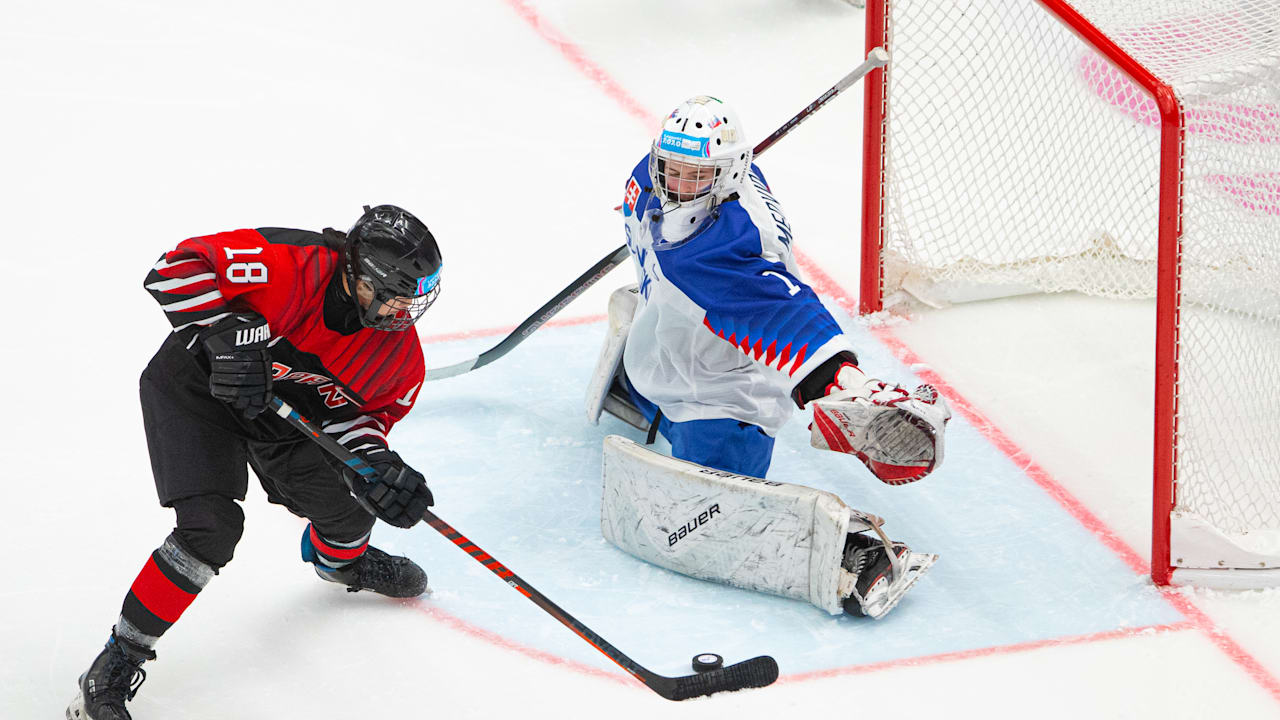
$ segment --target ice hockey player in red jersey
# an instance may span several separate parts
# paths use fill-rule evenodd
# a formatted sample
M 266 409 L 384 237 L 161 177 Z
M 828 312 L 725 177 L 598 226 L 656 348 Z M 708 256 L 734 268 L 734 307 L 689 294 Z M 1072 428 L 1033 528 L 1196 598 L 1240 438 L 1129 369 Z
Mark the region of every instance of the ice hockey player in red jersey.
M 80 691 L 67 710 L 68 720 L 118 720 L 131 717 L 125 706 L 145 677 L 142 663 L 155 658 L 153 646 L 232 556 L 243 529 L 243 502 L 251 466 L 270 500 L 309 521 L 302 538 L 302 557 L 324 581 L 394 597 L 414 597 L 426 590 L 425 572 L 409 558 L 390 556 L 368 544 L 375 518 L 405 529 L 414 525 L 434 500 L 423 476 L 388 447 L 387 432 L 411 410 L 424 378 L 425 366 L 414 323 L 440 294 L 441 253 L 431 232 L 417 217 L 393 205 L 366 209 L 347 234 L 328 228 L 321 233 L 281 228 L 244 229 L 188 239 L 161 257 L 144 282 L 175 327 L 140 377 L 140 394 L 146 436 L 160 504 L 176 512 L 176 527 L 147 560 L 129 590 L 107 644 L 78 682 Z M 277 415 L 264 411 L 274 392 L 379 471 L 380 480 L 370 483 L 342 468 Z

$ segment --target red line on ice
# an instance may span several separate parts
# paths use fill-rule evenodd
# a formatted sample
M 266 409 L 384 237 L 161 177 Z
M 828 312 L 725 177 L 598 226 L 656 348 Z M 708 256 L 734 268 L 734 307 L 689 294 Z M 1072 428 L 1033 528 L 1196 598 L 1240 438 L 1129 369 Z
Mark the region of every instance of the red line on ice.
M 515 642 L 502 635 L 479 627 L 453 615 L 436 606 L 426 604 L 424 601 L 419 600 L 409 603 L 418 611 L 464 634 L 548 664 L 562 666 L 579 673 L 601 678 L 627 685 L 632 685 L 634 681 L 633 677 L 619 675 L 615 672 L 598 668 L 571 660 Z
M 1078 636 L 1043 639 L 1010 645 L 970 649 L 926 656 L 900 658 L 887 661 L 813 671 L 784 676 L 779 679 L 780 683 L 796 682 L 847 675 L 860 674 L 905 667 L 912 667 L 984 657 L 1030 651 L 1045 648 L 1084 644 L 1114 639 L 1193 629 L 1194 623 L 1186 622 L 1166 625 L 1126 628 Z
M 454 332 L 421 337 L 419 341 L 425 344 L 447 342 L 481 337 L 510 334 L 518 325 Z M 563 327 L 600 322 L 607 320 L 607 316 L 601 314 L 549 321 L 541 327 Z M 430 365 L 427 371 L 430 372 Z
M 1048 493 L 1069 513 L 1118 555 L 1137 573 L 1145 575 L 1150 573 L 1148 562 L 1124 541 L 992 422 L 932 369 L 913 369 L 921 379 L 935 386 L 962 417 L 1027 474 L 1029 478 Z M 1276 699 L 1280 701 L 1280 682 L 1268 669 L 1218 626 L 1187 597 L 1176 589 L 1155 587 L 1164 598 L 1190 621 L 1191 626 L 1205 633 L 1215 645 Z M 833 279 L 812 261 L 796 252 L 797 261 L 808 275 L 814 291 L 833 298 L 851 317 L 857 317 L 857 305 Z M 923 364 L 921 359 L 888 328 L 878 328 L 871 331 L 902 362 L 910 366 Z M 1022 646 L 1006 646 L 1005 651 L 1016 652 Z M 952 659 L 947 655 L 933 657 Z
M 1157 588 L 1166 600 L 1189 619 L 1187 623 L 1131 629 L 1120 629 L 1076 637 L 1046 639 L 1004 646 L 996 646 L 783 676 L 778 682 L 797 682 L 816 678 L 870 672 L 897 667 L 917 666 L 980 657 L 1017 653 L 1045 647 L 1080 644 L 1140 635 L 1145 633 L 1197 629 L 1207 634 L 1212 642 L 1279 701 L 1280 683 L 1266 667 L 1217 626 L 1185 596 L 1171 588 Z M 962 416 L 1016 464 L 1025 468 L 1026 474 L 1138 573 L 1149 573 L 1146 561 L 1028 455 L 938 375 L 931 371 L 916 371 L 921 378 L 935 385 Z M 544 20 L 525 0 L 503 0 L 574 65 L 641 123 L 657 116 L 641 107 L 616 81 Z M 582 673 L 629 684 L 629 679 L 516 643 L 504 637 L 437 609 L 418 605 L 420 611 L 470 635 L 548 663 L 560 665 Z M 859 315 L 855 300 L 819 266 L 797 250 L 796 260 L 809 276 L 811 286 L 818 294 L 830 297 L 853 318 Z M 872 331 L 901 361 L 909 365 L 922 363 L 912 350 L 886 328 Z M 422 342 L 431 343 L 508 333 L 517 326 L 423 337 Z M 606 318 L 598 315 L 550 322 L 546 326 L 566 326 L 598 322 Z
M 558 49 L 568 62 L 600 88 L 629 114 L 642 123 L 648 130 L 656 127 L 659 116 L 649 112 L 603 69 L 588 57 L 580 47 L 566 38 L 554 27 L 543 19 L 535 9 L 525 0 L 503 0 L 545 40 Z

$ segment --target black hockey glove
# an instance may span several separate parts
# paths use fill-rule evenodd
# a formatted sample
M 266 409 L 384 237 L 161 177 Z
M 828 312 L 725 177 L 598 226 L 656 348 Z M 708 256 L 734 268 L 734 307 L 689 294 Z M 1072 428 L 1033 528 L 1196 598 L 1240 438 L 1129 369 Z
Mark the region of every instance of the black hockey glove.
M 201 332 L 199 337 L 210 363 L 210 393 L 243 413 L 246 418 L 253 419 L 263 412 L 271 398 L 272 374 L 268 345 L 271 338 L 269 326 L 265 318 L 253 313 L 241 313 L 227 317 Z
M 346 481 L 360 505 L 386 523 L 403 528 L 411 527 L 421 520 L 423 512 L 434 504 L 433 496 L 422 474 L 405 464 L 398 454 L 389 450 L 378 448 L 371 451 L 356 453 L 378 473 L 379 478 L 371 483 L 350 468 L 343 468 Z

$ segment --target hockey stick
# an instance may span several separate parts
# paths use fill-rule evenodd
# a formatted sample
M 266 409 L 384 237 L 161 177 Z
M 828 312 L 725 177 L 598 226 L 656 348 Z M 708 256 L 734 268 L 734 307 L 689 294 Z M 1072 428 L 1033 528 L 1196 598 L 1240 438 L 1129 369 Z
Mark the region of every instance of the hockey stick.
M 759 656 L 730 666 L 686 676 L 669 677 L 656 674 L 640 665 L 624 654 L 469 540 L 430 510 L 425 510 L 421 519 L 438 532 L 535 604 L 590 644 L 631 675 L 663 697 L 670 700 L 682 700 L 728 691 L 767 686 L 776 680 L 779 672 L 776 661 L 771 656 Z M 269 404 L 273 411 L 357 473 L 373 481 L 379 476 L 375 470 L 278 398 L 273 397 Z
M 603 258 L 537 310 L 499 343 L 473 358 L 437 369 L 427 369 L 426 380 L 433 381 L 463 374 L 493 362 L 509 352 L 558 313 L 583 292 L 592 286 L 625 260 L 629 253 L 625 245 Z
M 535 312 L 498 344 L 474 358 L 437 369 L 427 369 L 426 381 L 438 380 L 463 374 L 488 364 L 505 355 L 562 310 L 569 303 L 624 261 L 629 252 L 624 244 L 603 258 Z M 757 157 L 835 97 L 873 70 L 887 64 L 889 57 L 886 51 L 878 47 L 870 52 L 866 60 L 804 109 L 755 146 L 752 154 Z
M 867 59 L 792 118 L 755 146 L 752 154 L 757 157 L 828 103 L 832 99 L 872 71 L 887 64 L 890 56 L 882 47 L 875 47 L 868 54 Z
M 753 148 L 753 159 L 760 155 L 824 106 L 831 100 L 873 70 L 888 64 L 889 54 L 881 47 L 875 47 L 868 54 L 867 59 L 811 103 L 777 129 Z M 621 204 L 613 209 L 620 212 Z

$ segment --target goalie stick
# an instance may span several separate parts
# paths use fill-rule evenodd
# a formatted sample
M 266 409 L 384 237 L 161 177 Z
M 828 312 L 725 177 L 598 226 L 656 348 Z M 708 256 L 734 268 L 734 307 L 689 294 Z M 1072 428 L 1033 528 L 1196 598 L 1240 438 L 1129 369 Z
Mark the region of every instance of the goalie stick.
M 759 656 L 730 666 L 686 676 L 670 677 L 659 675 L 641 666 L 549 599 L 428 509 L 422 515 L 423 521 L 488 569 L 514 589 L 568 628 L 642 683 L 666 699 L 678 701 L 728 691 L 767 686 L 777 679 L 779 672 L 776 661 L 771 656 Z M 273 397 L 268 404 L 274 412 L 354 471 L 372 481 L 378 478 L 376 471 L 277 397 Z
M 425 381 L 433 381 L 461 375 L 488 364 L 508 353 L 558 313 L 574 299 L 601 279 L 626 259 L 629 253 L 625 244 L 604 257 L 536 311 L 494 347 L 473 358 L 436 369 L 427 369 Z M 869 53 L 867 59 L 814 101 L 753 148 L 753 156 L 758 156 L 841 93 L 871 71 L 888 63 L 889 55 L 878 46 Z
M 868 54 L 867 59 L 806 107 L 754 147 L 752 156 L 758 156 L 819 110 L 835 97 L 872 71 L 887 64 L 890 56 L 882 47 L 875 47 Z
M 624 245 L 603 258 L 537 310 L 495 346 L 473 358 L 443 367 L 426 371 L 426 381 L 438 380 L 463 374 L 493 362 L 508 353 L 558 313 L 573 300 L 626 260 L 629 253 Z

